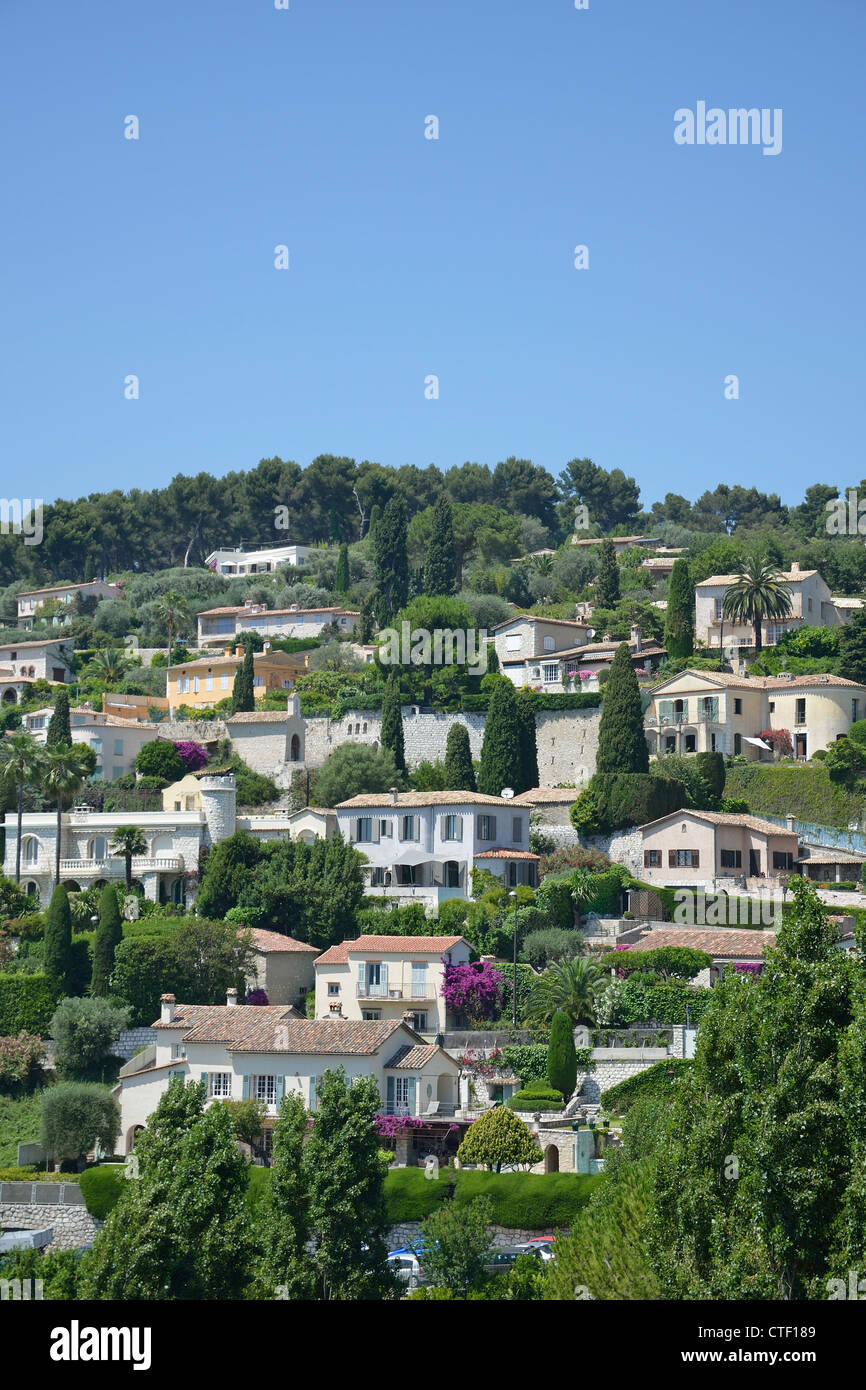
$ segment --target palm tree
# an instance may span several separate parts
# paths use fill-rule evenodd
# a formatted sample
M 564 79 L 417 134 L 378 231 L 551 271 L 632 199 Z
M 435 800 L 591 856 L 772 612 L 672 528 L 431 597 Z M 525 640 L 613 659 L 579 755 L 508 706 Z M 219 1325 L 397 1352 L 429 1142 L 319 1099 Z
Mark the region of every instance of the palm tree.
M 94 769 L 97 756 L 91 747 L 81 744 L 63 744 L 47 749 L 42 785 L 47 794 L 56 798 L 57 816 L 55 871 L 55 885 L 60 882 L 62 814 L 64 799 L 79 790 Z
M 0 742 L 0 780 L 7 788 L 15 786 L 17 794 L 17 833 L 15 881 L 20 884 L 21 870 L 23 795 L 25 786 L 37 785 L 40 781 L 45 759 L 44 752 L 29 733 L 23 731 L 8 736 Z
M 595 1018 L 595 997 L 606 978 L 601 966 L 595 961 L 582 958 L 574 958 L 554 963 L 534 985 L 530 994 L 527 1015 L 530 1021 L 548 1022 L 557 1011 L 566 1012 L 573 1025 L 582 1021 L 593 1023 Z
M 131 891 L 132 881 L 132 860 L 134 856 L 141 855 L 146 851 L 147 846 L 145 837 L 140 827 L 129 825 L 117 827 L 112 838 L 109 848 L 110 854 L 125 858 L 125 879 L 127 892 Z
M 733 585 L 727 589 L 723 600 L 722 615 L 733 622 L 752 625 L 755 633 L 755 656 L 759 657 L 763 647 L 762 625 L 764 621 L 784 618 L 790 613 L 792 604 L 790 591 L 778 567 L 764 557 L 752 555 L 745 562 Z
M 107 685 L 115 683 L 123 678 L 129 667 L 129 659 L 123 650 L 115 648 L 105 648 L 95 651 L 85 670 L 84 674 Z
M 580 930 L 582 910 L 595 898 L 597 890 L 594 880 L 594 875 L 586 868 L 578 868 L 572 871 L 570 876 L 572 904 L 576 915 L 576 928 Z
M 182 595 L 175 591 L 168 591 L 156 601 L 156 615 L 159 621 L 167 626 L 168 634 L 168 641 L 167 664 L 172 665 L 173 634 L 191 623 L 192 619 L 188 603 Z

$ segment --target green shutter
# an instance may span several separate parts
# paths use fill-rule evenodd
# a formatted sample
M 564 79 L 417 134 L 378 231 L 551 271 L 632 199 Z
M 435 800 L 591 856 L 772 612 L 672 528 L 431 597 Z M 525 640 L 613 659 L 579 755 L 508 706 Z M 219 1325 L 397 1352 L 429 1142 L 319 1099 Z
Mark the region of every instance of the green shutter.
M 416 1112 L 416 1078 L 413 1076 L 408 1078 L 408 1110 L 410 1116 L 415 1116 Z
M 395 1078 L 390 1074 L 387 1079 L 386 1106 L 388 1113 L 392 1113 L 394 1108 L 395 1100 Z
M 250 1086 L 251 1080 L 250 1075 L 246 1074 L 242 1076 L 242 1093 L 243 1099 L 250 1099 Z
M 276 1099 L 278 1105 L 281 1102 L 285 1095 L 285 1076 L 278 1076 L 276 1079 Z
M 663 724 L 670 724 L 673 719 L 673 700 L 659 700 L 658 705 L 660 722 Z

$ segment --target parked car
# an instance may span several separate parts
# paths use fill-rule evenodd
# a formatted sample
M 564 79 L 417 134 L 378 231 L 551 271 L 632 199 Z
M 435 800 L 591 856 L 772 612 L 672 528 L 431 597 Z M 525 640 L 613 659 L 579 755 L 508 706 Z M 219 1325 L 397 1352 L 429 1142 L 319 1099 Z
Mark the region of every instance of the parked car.
M 387 1258 L 388 1267 L 396 1272 L 397 1276 L 406 1286 L 408 1291 L 418 1288 L 424 1281 L 423 1271 L 417 1255 L 407 1250 L 390 1253 Z
M 548 1262 L 555 1259 L 555 1247 L 551 1241 L 545 1242 L 535 1240 L 524 1243 L 515 1248 L 522 1254 L 527 1254 L 543 1262 Z
M 526 1248 L 516 1247 L 496 1247 L 491 1250 L 485 1264 L 486 1273 L 499 1274 L 507 1273 L 511 1269 L 519 1255 L 527 1253 Z

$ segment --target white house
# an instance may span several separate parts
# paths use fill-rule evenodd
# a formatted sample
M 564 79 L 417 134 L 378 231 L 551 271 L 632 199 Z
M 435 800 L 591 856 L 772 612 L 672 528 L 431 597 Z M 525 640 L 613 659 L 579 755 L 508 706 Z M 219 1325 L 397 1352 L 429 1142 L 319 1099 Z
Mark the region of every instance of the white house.
M 70 735 L 73 743 L 82 743 L 91 747 L 98 757 L 93 777 L 113 780 L 134 770 L 135 759 L 142 746 L 156 738 L 159 732 L 158 724 L 135 722 L 87 709 L 73 708 L 70 712 Z M 53 708 L 47 707 L 22 715 L 22 723 L 38 743 L 45 744 Z
M 762 623 L 763 647 L 774 646 L 786 632 L 795 630 L 803 625 L 831 627 L 846 623 L 852 610 L 846 607 L 837 607 L 826 583 L 817 570 L 801 569 L 799 563 L 793 562 L 789 571 L 780 572 L 791 601 L 790 613 L 786 617 Z M 695 585 L 695 641 L 710 647 L 751 647 L 755 644 L 753 625 L 733 623 L 722 615 L 725 594 L 737 582 L 736 574 L 717 574 Z
M 385 1112 L 421 1116 L 436 1102 L 453 1105 L 460 1065 L 439 1047 L 427 1044 L 400 1018 L 387 1021 L 305 1020 L 287 1006 L 238 1006 L 234 990 L 229 992 L 227 1005 L 211 1006 L 177 1004 L 172 994 L 162 996 L 156 1044 L 123 1066 L 115 1092 L 121 1111 L 121 1135 L 125 1153 L 131 1152 L 137 1132 L 146 1124 L 173 1077 L 206 1082 L 208 1101 L 254 1099 L 265 1106 L 265 1150 L 269 1149 L 272 1126 L 284 1094 L 299 1093 L 310 1111 L 317 1110 L 317 1090 L 324 1072 L 342 1067 L 348 1078 L 375 1077 Z
M 320 608 L 302 608 L 297 605 L 282 609 L 272 609 L 263 604 L 248 601 L 239 606 L 220 607 L 204 611 L 198 615 L 198 645 L 202 648 L 222 644 L 229 638 L 252 630 L 264 637 L 287 638 L 319 638 L 326 626 L 335 627 L 341 635 L 353 633 L 360 617 L 360 613 L 337 605 Z
M 432 907 L 450 897 L 470 897 L 472 865 L 490 870 L 512 887 L 535 883 L 537 856 L 528 851 L 530 807 L 496 797 L 464 791 L 398 793 L 394 788 L 388 793 L 356 796 L 335 807 L 340 834 L 366 855 L 369 875 L 367 893 L 405 901 L 421 901 Z
M 520 614 L 497 625 L 493 630 L 494 645 L 501 671 L 519 687 L 543 679 L 542 671 L 545 662 L 554 663 L 559 680 L 559 665 L 555 658 L 557 652 L 572 649 L 586 642 L 588 633 L 587 623 L 583 621 L 554 619 L 530 614 Z M 537 677 L 533 672 L 538 667 Z
M 71 606 L 75 597 L 114 600 L 120 597 L 121 590 L 118 585 L 100 580 L 95 580 L 83 583 L 48 586 L 31 591 L 21 591 L 17 597 L 17 619 L 19 628 L 23 630 L 32 630 L 34 618 L 45 603 L 50 602 Z M 57 626 L 61 621 L 68 624 L 70 620 L 69 614 L 60 619 L 55 616 L 51 621 Z
M 7 688 L 17 682 L 43 679 L 55 683 L 68 683 L 72 678 L 72 664 L 73 644 L 70 639 L 61 638 L 0 644 L 0 678 Z M 4 703 L 16 703 L 18 699 L 8 699 L 5 689 L 2 696 Z
M 339 1017 L 372 1021 L 406 1018 L 418 1033 L 432 1037 L 444 1032 L 450 1023 L 442 993 L 445 964 L 460 965 L 469 962 L 471 945 L 462 936 L 402 937 L 370 934 L 331 947 L 315 960 L 316 1018 Z
M 282 566 L 302 567 L 313 547 L 295 544 L 255 550 L 245 550 L 240 547 L 216 550 L 206 557 L 205 565 L 218 573 L 235 576 L 268 573 Z

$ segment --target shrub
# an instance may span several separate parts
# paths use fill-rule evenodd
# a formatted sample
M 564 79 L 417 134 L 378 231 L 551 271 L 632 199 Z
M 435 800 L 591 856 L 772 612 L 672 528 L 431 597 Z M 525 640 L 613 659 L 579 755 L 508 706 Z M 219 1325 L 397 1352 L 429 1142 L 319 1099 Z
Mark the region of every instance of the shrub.
M 125 1165 L 113 1164 L 96 1166 L 85 1170 L 80 1174 L 79 1183 L 88 1213 L 96 1220 L 105 1221 L 117 1203 L 123 1191 L 126 1178 Z
M 543 968 L 551 961 L 571 958 L 580 955 L 584 947 L 584 939 L 580 931 L 557 928 L 548 928 L 527 933 L 523 941 L 522 952 L 530 963 L 538 969 Z
M 79 1158 L 99 1143 L 102 1148 L 113 1151 L 120 1127 L 120 1112 L 110 1088 L 88 1083 L 60 1082 L 41 1093 L 40 1100 L 42 1123 L 42 1142 L 46 1151 L 56 1157 Z
M 547 1083 L 547 1046 L 542 1044 L 525 1044 L 521 1045 L 508 1045 L 503 1048 L 503 1063 L 519 1077 L 525 1089 L 535 1082 Z
M 41 1037 L 22 1031 L 15 1037 L 0 1036 L 0 1090 L 8 1094 L 19 1094 L 31 1091 L 43 1080 L 43 1064 L 45 1060 L 45 1049 Z
M 642 825 L 683 808 L 686 800 L 685 787 L 679 781 L 646 773 L 595 773 L 586 789 L 572 806 L 570 814 L 572 823 L 577 830 L 586 833 L 605 833 L 632 825 Z
M 604 969 L 617 969 L 627 975 L 635 971 L 657 972 L 664 977 L 672 976 L 681 979 L 691 979 L 712 964 L 712 958 L 703 951 L 686 947 L 665 947 L 649 950 L 640 950 L 639 944 L 626 950 L 607 952 L 600 961 Z
M 135 759 L 136 772 L 143 776 L 165 779 L 166 783 L 177 781 L 185 775 L 187 767 L 174 744 L 159 737 L 142 746 Z
M 59 1075 L 68 1080 L 104 1080 L 104 1070 L 120 1032 L 128 1026 L 131 1010 L 126 1007 L 117 1007 L 102 997 L 86 998 L 65 998 L 58 1006 L 51 1021 L 50 1030 L 54 1043 L 54 1056 Z
M 507 1100 L 506 1104 L 510 1109 L 523 1112 L 562 1110 L 565 1106 L 560 1092 L 554 1089 L 545 1081 L 539 1081 L 531 1084 L 515 1094 Z
M 57 1003 L 58 990 L 44 973 L 26 975 L 5 973 L 0 973 L 0 1034 L 5 1036 L 16 1035 L 22 1031 L 48 1036 L 50 1021 Z
M 693 1064 L 691 1059 L 670 1058 L 657 1063 L 602 1092 L 601 1101 L 605 1109 L 624 1115 L 635 1102 L 648 1096 L 667 1096 L 670 1090 L 688 1071 Z
M 493 1222 L 507 1229 L 545 1230 L 569 1227 L 580 1209 L 585 1205 L 601 1177 L 561 1173 L 540 1175 L 521 1173 L 496 1174 L 491 1172 L 462 1170 L 441 1172 L 437 1181 L 428 1181 L 420 1168 L 391 1169 L 384 1180 L 388 1219 L 391 1224 L 409 1221 L 419 1221 L 449 1199 L 449 1188 L 453 1188 L 453 1202 L 463 1204 L 481 1196 L 489 1196 Z M 269 1175 L 270 1170 L 258 1170 Z
M 561 1011 L 555 1013 L 551 1021 L 550 1039 L 548 1051 L 548 1078 L 551 1088 L 560 1093 L 565 1100 L 569 1099 L 574 1092 L 577 1076 L 577 1063 L 572 1026 L 568 1015 Z

